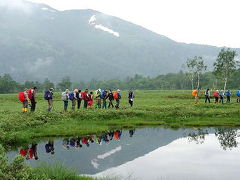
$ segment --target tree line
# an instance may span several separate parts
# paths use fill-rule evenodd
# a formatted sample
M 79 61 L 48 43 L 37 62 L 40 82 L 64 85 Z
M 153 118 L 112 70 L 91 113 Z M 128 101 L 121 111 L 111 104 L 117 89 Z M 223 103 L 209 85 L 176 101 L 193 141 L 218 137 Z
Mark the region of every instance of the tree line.
M 238 65 L 238 61 L 235 60 L 236 52 L 229 49 L 222 49 L 219 53 L 218 57 L 213 65 L 214 69 L 212 72 L 207 71 L 207 67 L 202 57 L 195 57 L 188 59 L 184 65 L 182 70 L 177 73 L 169 73 L 164 75 L 160 75 L 156 77 L 146 77 L 137 74 L 133 77 L 128 77 L 123 80 L 115 79 L 107 80 L 103 81 L 95 80 L 94 79 L 89 82 L 72 82 L 70 77 L 65 77 L 58 83 L 54 83 L 47 79 L 42 82 L 34 81 L 27 81 L 23 83 L 19 83 L 12 79 L 12 78 L 9 74 L 5 74 L 0 77 L 0 93 L 13 93 L 22 91 L 25 88 L 31 88 L 35 86 L 38 87 L 38 90 L 43 91 L 49 88 L 53 88 L 58 91 L 62 91 L 66 89 L 78 88 L 81 89 L 87 88 L 92 89 L 116 89 L 118 88 L 124 90 L 132 89 L 153 90 L 167 90 L 205 88 L 214 89 L 240 89 L 240 70 Z

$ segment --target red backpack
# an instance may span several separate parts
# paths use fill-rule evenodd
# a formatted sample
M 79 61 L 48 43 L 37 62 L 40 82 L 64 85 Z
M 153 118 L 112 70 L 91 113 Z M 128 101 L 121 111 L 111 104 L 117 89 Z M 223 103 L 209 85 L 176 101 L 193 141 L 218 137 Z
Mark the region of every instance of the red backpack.
M 28 92 L 28 97 L 29 99 L 33 99 L 33 96 L 32 89 L 29 89 Z
M 113 96 L 115 100 L 118 99 L 118 92 L 116 90 L 113 94 Z
M 25 92 L 19 92 L 18 97 L 21 102 L 27 101 L 26 100 L 24 93 Z

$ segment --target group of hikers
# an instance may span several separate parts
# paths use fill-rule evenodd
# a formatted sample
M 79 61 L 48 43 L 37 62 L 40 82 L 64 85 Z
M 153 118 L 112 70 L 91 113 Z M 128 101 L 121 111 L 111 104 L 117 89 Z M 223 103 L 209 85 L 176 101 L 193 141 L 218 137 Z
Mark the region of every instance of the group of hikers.
M 75 89 L 71 92 L 68 88 L 65 91 L 61 93 L 61 100 L 63 101 L 64 111 L 67 111 L 69 102 L 70 100 L 72 103 L 72 110 L 75 111 L 77 105 L 77 109 L 81 109 L 80 108 L 83 101 L 83 107 L 86 108 L 94 108 L 92 107 L 105 109 L 110 108 L 114 108 L 118 109 L 120 106 L 120 101 L 122 98 L 120 90 L 118 89 L 115 91 L 110 90 L 112 89 L 107 90 L 103 90 L 99 89 L 95 91 L 90 91 L 90 93 L 88 89 L 86 89 L 83 91 L 79 89 Z M 19 100 L 22 102 L 22 111 L 24 112 L 28 112 L 28 108 L 30 105 L 30 112 L 34 112 L 36 108 L 36 101 L 37 87 L 34 87 L 29 89 L 25 88 L 24 92 L 20 92 L 18 95 Z M 53 94 L 54 88 L 49 88 L 51 89 L 46 90 L 44 94 L 44 98 L 47 102 L 48 106 L 48 111 L 51 111 L 53 108 L 53 98 L 54 92 Z M 133 90 L 129 90 L 128 95 L 128 101 L 131 107 L 133 106 L 133 102 L 135 97 Z M 115 101 L 115 106 L 114 104 Z
M 95 143 L 100 145 L 104 142 L 108 144 L 110 141 L 115 140 L 120 140 L 122 136 L 122 131 L 120 130 L 117 130 L 113 131 L 109 131 L 101 135 L 87 136 L 67 138 L 63 139 L 63 140 L 62 144 L 65 149 L 70 150 L 70 148 L 79 149 L 83 147 L 84 144 L 87 147 L 89 147 L 91 143 Z M 29 146 L 22 148 L 19 150 L 19 154 L 27 160 L 33 159 L 37 160 L 39 159 L 37 149 L 37 145 L 39 144 L 34 143 Z M 55 154 L 54 142 L 53 140 L 49 140 L 45 145 L 45 149 L 46 153 L 51 154 Z M 129 129 L 129 136 L 132 137 L 135 132 L 135 129 L 131 129 L 130 131 Z
M 226 103 L 230 103 L 231 102 L 231 98 L 232 94 L 230 90 L 219 90 L 221 91 L 217 90 L 214 90 L 212 94 L 213 98 L 214 96 L 214 101 L 215 103 L 219 103 L 224 104 L 226 98 Z M 192 95 L 194 98 L 194 102 L 196 105 L 199 101 L 200 89 L 196 89 L 192 91 Z M 211 94 L 210 89 L 208 89 L 204 92 L 205 102 L 206 103 L 211 103 Z M 239 103 L 240 101 L 240 90 L 237 90 L 235 94 L 237 98 L 236 102 Z

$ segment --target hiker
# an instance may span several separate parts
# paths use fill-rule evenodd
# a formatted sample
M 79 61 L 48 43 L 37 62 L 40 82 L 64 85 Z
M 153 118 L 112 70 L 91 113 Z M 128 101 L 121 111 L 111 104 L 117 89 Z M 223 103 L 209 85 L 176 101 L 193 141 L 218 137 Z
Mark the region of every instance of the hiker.
M 69 94 L 69 90 L 67 89 L 66 88 L 65 92 L 62 93 L 62 100 L 64 104 L 64 110 L 66 113 L 68 106 Z
M 28 101 L 29 103 L 28 94 L 28 88 L 27 90 L 25 87 L 24 92 L 19 92 L 18 97 L 19 99 L 22 103 L 22 112 L 24 112 L 24 113 L 28 111 Z
M 107 107 L 107 102 L 108 94 L 106 90 L 104 90 L 103 89 L 101 98 L 103 102 L 102 105 L 102 109 L 106 109 Z
M 118 109 L 120 105 L 120 101 L 121 97 L 120 91 L 118 88 L 117 91 L 115 91 L 113 95 L 115 100 L 116 100 L 116 103 L 115 108 Z
M 51 89 L 45 91 L 44 98 L 44 99 L 48 101 L 48 111 L 51 111 L 53 107 L 53 93 L 54 89 L 53 88 L 49 88 Z
M 37 104 L 36 99 L 36 95 L 37 87 L 34 87 L 28 90 L 28 97 L 31 103 L 31 107 L 30 111 L 33 112 L 35 111 L 36 107 L 36 102 Z
M 215 99 L 215 103 L 218 103 L 219 97 L 219 91 L 217 89 L 214 93 L 213 91 L 213 95 Z
M 227 103 L 230 103 L 231 97 L 231 91 L 229 90 L 228 89 L 225 93 L 225 94 L 227 98 Z
M 76 102 L 77 100 L 76 93 L 78 93 L 78 89 L 75 89 L 75 90 L 69 93 L 69 98 L 72 102 L 72 110 L 75 111 Z
M 91 90 L 90 94 L 87 94 L 88 106 L 90 108 L 92 108 L 93 104 L 93 93 Z
M 114 107 L 113 102 L 114 98 L 111 88 L 108 93 L 108 96 L 107 97 L 109 101 L 108 108 L 112 107 L 113 109 Z
M 76 94 L 77 102 L 77 109 L 79 110 L 81 106 L 82 96 L 82 95 L 80 88 Z
M 236 93 L 237 98 L 236 102 L 239 103 L 240 101 L 240 90 L 237 90 Z
M 224 104 L 224 90 L 222 90 L 219 92 L 220 102 L 222 104 Z
M 135 96 L 132 90 L 130 90 L 128 94 L 128 98 L 130 106 L 132 107 L 133 105 L 133 100 L 135 97 Z
M 100 109 L 101 107 L 101 89 L 98 89 L 95 93 L 95 97 L 96 103 L 95 107 Z
M 51 153 L 53 155 L 55 153 L 54 150 L 54 141 L 50 141 L 50 139 L 47 144 L 45 146 L 46 153 Z
M 88 104 L 88 96 L 87 98 L 88 94 L 88 89 L 85 89 L 84 93 L 83 91 L 81 95 L 82 95 L 82 99 L 84 100 L 84 108 L 87 108 Z
M 192 96 L 194 96 L 194 103 L 197 104 L 198 104 L 199 98 L 199 89 L 196 89 L 192 91 Z
M 207 103 L 207 100 L 210 104 L 210 90 L 208 89 L 204 92 L 205 98 L 205 103 Z

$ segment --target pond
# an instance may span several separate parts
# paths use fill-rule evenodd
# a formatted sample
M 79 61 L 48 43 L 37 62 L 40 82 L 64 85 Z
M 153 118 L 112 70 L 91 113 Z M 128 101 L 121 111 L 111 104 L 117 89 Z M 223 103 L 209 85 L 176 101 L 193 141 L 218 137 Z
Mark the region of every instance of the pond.
M 238 144 L 240 141 L 240 131 L 236 128 L 226 128 L 182 129 L 172 130 L 174 129 L 158 128 L 144 128 L 140 129 L 108 131 L 100 136 L 91 136 L 51 139 L 46 141 L 42 141 L 37 144 L 32 144 L 26 147 L 19 147 L 19 149 L 8 153 L 8 157 L 12 159 L 19 153 L 25 157 L 26 161 L 29 165 L 34 167 L 43 162 L 55 164 L 60 163 L 68 167 L 76 169 L 80 174 L 84 174 L 96 177 L 109 177 L 113 176 L 122 179 L 159 179 L 180 180 L 193 179 L 197 180 L 203 179 L 220 180 L 239 179 L 240 157 L 240 151 Z

